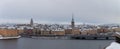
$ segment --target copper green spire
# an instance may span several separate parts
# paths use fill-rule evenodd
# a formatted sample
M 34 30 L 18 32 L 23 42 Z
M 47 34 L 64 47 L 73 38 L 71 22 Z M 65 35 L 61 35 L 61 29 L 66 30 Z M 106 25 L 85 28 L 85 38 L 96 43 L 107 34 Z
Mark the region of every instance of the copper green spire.
M 74 22 L 74 15 L 72 13 L 72 22 Z
M 31 27 L 33 24 L 33 19 L 31 18 L 30 23 Z
M 74 16 L 72 12 L 72 17 L 71 26 L 72 30 L 75 26 L 74 21 Z

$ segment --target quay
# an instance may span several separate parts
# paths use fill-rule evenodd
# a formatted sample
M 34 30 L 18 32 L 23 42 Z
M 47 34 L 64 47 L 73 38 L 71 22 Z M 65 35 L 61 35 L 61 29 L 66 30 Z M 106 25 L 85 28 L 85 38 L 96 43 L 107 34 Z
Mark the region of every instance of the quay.
M 116 38 L 114 36 L 108 35 L 75 35 L 70 37 L 72 38 L 70 39 L 75 39 L 88 40 L 114 40 Z
M 47 37 L 51 38 L 49 37 L 54 38 L 52 37 L 63 38 L 71 39 L 80 40 L 114 40 L 116 38 L 114 36 L 108 35 L 28 35 L 26 36 L 31 38 L 34 37 Z

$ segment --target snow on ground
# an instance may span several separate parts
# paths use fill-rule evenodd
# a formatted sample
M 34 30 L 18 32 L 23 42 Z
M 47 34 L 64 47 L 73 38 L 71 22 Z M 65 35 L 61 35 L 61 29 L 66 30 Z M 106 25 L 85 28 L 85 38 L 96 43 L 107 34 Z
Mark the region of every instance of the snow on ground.
M 116 42 L 112 42 L 110 45 L 111 46 L 109 46 L 105 49 L 120 49 L 120 44 Z

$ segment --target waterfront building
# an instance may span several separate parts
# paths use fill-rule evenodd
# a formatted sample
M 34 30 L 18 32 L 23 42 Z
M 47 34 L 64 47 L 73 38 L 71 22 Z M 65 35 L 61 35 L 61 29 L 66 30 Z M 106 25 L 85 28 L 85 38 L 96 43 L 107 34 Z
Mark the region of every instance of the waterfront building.
M 99 28 L 101 29 L 97 29 L 97 33 L 108 33 L 109 31 L 109 29 L 107 28 Z
M 41 35 L 50 35 L 50 30 L 41 30 Z
M 112 33 L 116 31 L 112 28 L 108 28 L 109 31 L 107 32 Z
M 31 35 L 29 34 L 33 34 L 33 28 L 31 27 L 25 27 L 24 30 L 24 34 Z
M 74 35 L 77 35 L 81 33 L 80 29 L 65 29 L 65 34 L 68 35 L 72 35 L 70 34 Z
M 53 35 L 65 35 L 65 30 L 61 29 L 62 30 L 55 30 L 50 33 Z
M 66 30 L 66 33 L 71 32 L 68 34 L 76 35 L 80 34 L 80 29 L 77 27 L 75 27 L 74 15 L 72 13 L 72 18 L 71 25 L 71 29 Z
M 34 28 L 33 30 L 33 34 L 36 35 L 41 35 L 41 30 L 38 28 Z
M 24 30 L 22 29 L 16 29 L 18 30 L 18 34 L 20 34 L 24 33 Z
M 81 33 L 80 29 L 72 29 L 72 34 L 75 35 L 79 35 Z
M 4 37 L 9 37 L 18 36 L 18 30 L 16 29 L 0 29 L 0 35 L 2 35 Z
M 93 35 L 97 34 L 97 29 L 93 29 L 89 28 L 90 29 L 85 29 L 81 30 L 81 34 L 84 35 Z
M 120 32 L 120 28 L 115 28 L 114 31 L 116 32 Z
M 73 30 L 71 29 L 65 29 L 65 34 L 67 35 L 70 34 L 68 35 L 72 34 Z

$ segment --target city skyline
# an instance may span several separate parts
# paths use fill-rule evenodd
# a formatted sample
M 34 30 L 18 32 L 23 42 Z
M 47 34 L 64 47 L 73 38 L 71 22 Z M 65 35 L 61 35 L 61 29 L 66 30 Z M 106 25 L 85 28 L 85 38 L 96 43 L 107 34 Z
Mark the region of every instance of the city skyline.
M 72 13 L 74 13 L 74 17 L 76 25 L 77 24 L 82 23 L 99 24 L 108 24 L 115 23 L 120 24 L 120 16 L 119 11 L 120 13 L 120 7 L 119 5 L 120 1 L 118 0 L 90 0 L 85 1 L 83 0 L 33 0 L 35 1 L 31 0 L 18 0 L 20 1 L 12 0 L 0 0 L 0 8 L 1 6 L 0 11 L 1 11 L 0 14 L 0 24 L 3 23 L 29 23 L 30 19 L 33 18 L 34 22 L 37 23 L 49 23 L 66 24 L 70 24 L 72 15 Z

